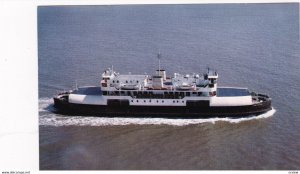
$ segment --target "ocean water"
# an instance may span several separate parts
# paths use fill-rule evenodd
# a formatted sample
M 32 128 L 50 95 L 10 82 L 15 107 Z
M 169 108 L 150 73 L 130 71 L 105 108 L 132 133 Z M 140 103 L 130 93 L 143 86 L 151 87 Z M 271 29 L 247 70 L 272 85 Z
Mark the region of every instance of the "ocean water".
M 39 119 L 40 170 L 102 170 L 109 169 L 120 170 L 151 169 L 220 170 L 263 170 L 300 169 L 300 163 L 300 91 L 299 3 L 283 3 L 281 4 L 224 4 L 194 5 L 133 5 L 111 6 L 38 6 Z M 79 86 L 90 85 L 99 85 L 101 76 L 104 69 L 113 65 L 114 69 L 120 73 L 145 74 L 152 74 L 157 67 L 156 55 L 160 51 L 162 55 L 161 66 L 171 75 L 176 72 L 183 73 L 204 72 L 207 66 L 217 70 L 219 74 L 218 86 L 232 86 L 247 87 L 251 90 L 269 94 L 272 98 L 273 110 L 257 117 L 234 119 L 227 118 L 195 119 L 131 118 L 109 118 L 70 116 L 65 116 L 54 113 L 52 96 L 58 92 L 74 88 L 76 81 Z

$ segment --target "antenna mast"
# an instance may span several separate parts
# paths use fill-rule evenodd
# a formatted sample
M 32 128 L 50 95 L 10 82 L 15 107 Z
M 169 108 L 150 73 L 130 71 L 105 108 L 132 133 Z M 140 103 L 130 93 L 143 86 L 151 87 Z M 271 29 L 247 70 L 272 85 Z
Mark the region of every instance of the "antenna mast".
M 158 61 L 158 70 L 160 74 L 160 62 L 161 56 L 160 49 L 157 55 Z

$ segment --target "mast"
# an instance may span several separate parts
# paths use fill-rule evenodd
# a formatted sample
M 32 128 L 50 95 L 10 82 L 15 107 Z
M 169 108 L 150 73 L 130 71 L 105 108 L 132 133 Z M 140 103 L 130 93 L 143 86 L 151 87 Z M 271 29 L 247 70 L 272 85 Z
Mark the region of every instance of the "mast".
M 158 70 L 160 73 L 160 62 L 161 56 L 160 49 L 157 55 L 158 61 Z

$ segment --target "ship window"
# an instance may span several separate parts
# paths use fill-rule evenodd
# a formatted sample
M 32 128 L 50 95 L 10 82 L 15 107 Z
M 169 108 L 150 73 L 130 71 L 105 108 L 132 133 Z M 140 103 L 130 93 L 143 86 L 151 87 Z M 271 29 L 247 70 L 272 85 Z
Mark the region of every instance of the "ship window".
M 114 83 L 115 83 L 114 79 L 113 82 Z
M 184 101 L 181 102 L 184 103 Z
M 127 79 L 126 82 L 127 83 L 128 83 Z
M 133 100 L 130 101 L 133 102 Z
M 136 102 L 139 102 L 137 99 Z
M 164 103 L 164 100 L 161 102 Z
M 173 103 L 175 103 L 175 100 L 173 100 Z
M 190 92 L 186 92 L 186 96 L 190 96 Z
M 139 83 L 138 79 L 136 82 Z
M 197 94 L 197 92 L 193 92 L 192 94 Z
M 179 102 L 177 99 L 177 104 Z
M 146 102 L 146 100 L 143 101 Z
M 118 83 L 119 83 L 118 79 L 117 82 Z
M 159 102 L 157 99 L 157 104 Z
M 151 102 L 151 100 L 148 101 Z

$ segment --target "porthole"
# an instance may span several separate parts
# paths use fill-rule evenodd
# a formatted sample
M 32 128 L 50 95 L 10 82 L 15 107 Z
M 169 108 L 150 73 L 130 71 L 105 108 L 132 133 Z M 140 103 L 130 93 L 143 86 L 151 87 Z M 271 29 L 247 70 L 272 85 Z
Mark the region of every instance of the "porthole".
M 131 102 L 134 102 L 132 99 Z
M 137 99 L 136 102 L 139 102 Z
M 184 101 L 181 102 L 184 103 Z
M 157 104 L 159 102 L 157 99 Z
M 177 104 L 179 102 L 177 99 Z
M 174 99 L 173 102 L 174 103 L 175 103 Z
M 146 100 L 143 101 L 146 102 Z
M 164 103 L 164 100 L 161 102 Z

